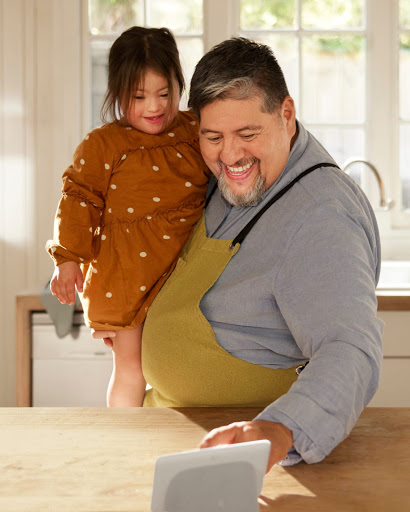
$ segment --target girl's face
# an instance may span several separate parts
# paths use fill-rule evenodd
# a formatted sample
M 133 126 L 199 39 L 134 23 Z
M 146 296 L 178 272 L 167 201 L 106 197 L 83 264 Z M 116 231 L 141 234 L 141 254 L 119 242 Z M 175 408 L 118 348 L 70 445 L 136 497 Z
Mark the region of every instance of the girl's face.
M 125 117 L 130 126 L 142 132 L 153 135 L 161 133 L 174 119 L 178 111 L 179 95 L 176 95 L 176 101 L 172 102 L 169 92 L 167 79 L 162 75 L 148 68 L 144 76 L 144 80 L 138 85 L 129 105 L 128 109 L 125 110 Z M 175 81 L 174 87 L 174 91 L 178 91 L 178 85 Z

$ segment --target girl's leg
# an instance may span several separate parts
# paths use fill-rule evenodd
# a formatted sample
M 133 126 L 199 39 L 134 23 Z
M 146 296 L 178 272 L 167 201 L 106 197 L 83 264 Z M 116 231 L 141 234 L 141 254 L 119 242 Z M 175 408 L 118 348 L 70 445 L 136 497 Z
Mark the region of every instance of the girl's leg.
M 145 393 L 146 383 L 142 373 L 141 360 L 141 350 L 142 324 L 135 329 L 116 331 L 116 335 L 113 339 L 113 371 L 109 383 L 107 393 L 107 405 L 110 407 L 138 407 L 142 405 Z

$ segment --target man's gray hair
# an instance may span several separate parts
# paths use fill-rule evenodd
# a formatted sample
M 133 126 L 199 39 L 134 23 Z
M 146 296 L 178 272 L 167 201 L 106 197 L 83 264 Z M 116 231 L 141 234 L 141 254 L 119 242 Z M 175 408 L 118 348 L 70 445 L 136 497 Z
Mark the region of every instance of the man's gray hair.
M 210 50 L 198 63 L 191 81 L 189 105 L 200 120 L 200 111 L 203 107 L 216 100 L 221 100 L 229 98 L 236 99 L 247 99 L 257 96 L 262 96 L 262 111 L 270 113 L 279 108 L 285 98 L 289 94 L 282 71 L 272 51 L 268 46 L 260 44 L 245 38 L 233 38 L 219 44 Z

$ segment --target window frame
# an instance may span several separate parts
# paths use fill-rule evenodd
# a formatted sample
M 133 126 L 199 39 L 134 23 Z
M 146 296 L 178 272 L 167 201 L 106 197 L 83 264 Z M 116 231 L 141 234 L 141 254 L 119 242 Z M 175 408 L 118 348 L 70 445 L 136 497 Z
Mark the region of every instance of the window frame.
M 388 197 L 394 199 L 395 205 L 390 211 L 383 211 L 378 207 L 380 196 L 376 181 L 369 175 L 365 175 L 364 188 L 374 208 L 382 237 L 382 249 L 383 259 L 409 259 L 410 251 L 410 211 L 400 210 L 401 196 L 401 186 L 399 152 L 399 45 L 398 0 L 367 0 L 365 11 L 365 27 L 350 32 L 365 33 L 367 39 L 365 92 L 366 98 L 364 130 L 365 130 L 365 155 L 350 155 L 365 158 L 374 164 L 382 177 Z M 203 40 L 205 52 L 220 42 L 240 32 L 240 0 L 203 0 Z M 82 72 L 84 93 L 83 124 L 85 130 L 89 130 L 90 106 L 89 94 L 90 86 L 90 37 L 88 25 L 88 0 L 82 0 L 83 12 L 84 59 Z M 302 87 L 300 74 L 298 87 Z M 296 0 L 298 6 L 301 0 Z M 387 126 L 391 129 L 380 128 Z

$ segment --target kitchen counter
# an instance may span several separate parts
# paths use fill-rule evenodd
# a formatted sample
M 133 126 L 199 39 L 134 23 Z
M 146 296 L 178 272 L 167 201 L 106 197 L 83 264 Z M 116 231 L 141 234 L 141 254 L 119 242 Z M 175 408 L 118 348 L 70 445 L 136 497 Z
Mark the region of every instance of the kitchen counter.
M 237 420 L 252 419 L 259 409 L 226 409 L 204 408 L 171 409 L 43 408 L 2 408 L 0 412 L 0 510 L 10 512 L 149 512 L 155 461 L 160 455 L 195 449 L 206 432 L 215 427 Z M 302 463 L 292 467 L 274 466 L 266 477 L 259 502 L 260 512 L 310 512 L 376 512 L 410 510 L 410 408 L 369 408 L 363 412 L 352 432 L 323 462 L 311 465 Z

